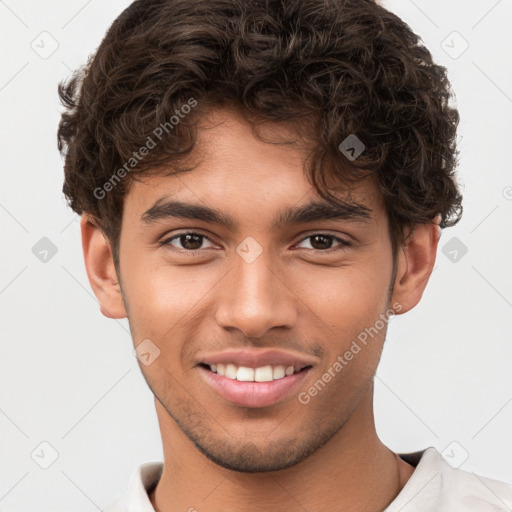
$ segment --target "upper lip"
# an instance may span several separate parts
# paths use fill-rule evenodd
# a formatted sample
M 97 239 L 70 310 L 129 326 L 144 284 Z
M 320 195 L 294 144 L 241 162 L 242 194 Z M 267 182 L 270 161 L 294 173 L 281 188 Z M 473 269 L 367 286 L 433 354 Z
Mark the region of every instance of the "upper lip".
M 292 352 L 288 352 L 274 349 L 264 350 L 259 350 L 244 349 L 240 350 L 227 350 L 222 352 L 208 353 L 199 358 L 198 364 L 205 364 L 209 365 L 216 364 L 232 364 L 239 366 L 254 368 L 270 365 L 281 365 L 285 367 L 293 366 L 296 372 L 308 366 L 313 366 L 314 362 L 303 355 Z

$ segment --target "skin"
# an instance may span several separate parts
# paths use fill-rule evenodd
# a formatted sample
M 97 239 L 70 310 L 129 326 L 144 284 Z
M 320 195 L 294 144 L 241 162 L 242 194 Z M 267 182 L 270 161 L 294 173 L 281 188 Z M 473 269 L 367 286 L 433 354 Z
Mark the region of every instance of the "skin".
M 300 403 L 296 393 L 278 404 L 261 408 L 240 407 L 225 400 L 206 384 L 196 363 L 200 354 L 232 348 L 278 347 L 308 356 L 315 362 L 299 391 L 307 390 L 346 352 L 358 335 L 391 308 L 401 315 L 418 304 L 433 269 L 440 230 L 436 223 L 417 225 L 399 252 L 394 275 L 387 214 L 376 184 L 370 177 L 352 187 L 350 198 L 372 209 L 368 221 L 324 220 L 275 229 L 270 226 L 281 209 L 321 199 L 302 171 L 304 153 L 298 145 L 271 145 L 258 140 L 235 110 L 212 111 L 199 128 L 195 170 L 171 176 L 157 175 L 132 184 L 125 198 L 121 232 L 119 273 L 114 266 L 109 241 L 85 214 L 81 223 L 84 254 L 88 277 L 105 316 L 112 318 L 128 317 L 135 347 L 146 338 L 159 348 L 161 354 L 148 366 L 138 363 L 153 394 L 163 443 L 164 471 L 150 499 L 157 512 L 187 511 L 230 512 L 327 511 L 382 511 L 399 493 L 414 470 L 381 442 L 376 433 L 373 412 L 373 381 L 387 331 L 385 327 L 307 404 Z M 148 224 L 140 218 L 159 198 L 171 196 L 176 199 L 214 207 L 232 215 L 236 221 L 235 231 L 210 222 L 167 217 Z M 235 250 L 249 235 L 259 243 L 263 251 L 250 265 Z M 183 239 L 167 239 L 188 229 L 207 237 L 195 241 L 198 252 L 191 256 Z M 327 249 L 310 237 L 318 233 L 352 241 L 351 247 L 342 246 L 333 238 L 327 238 L 333 248 Z M 286 126 L 267 125 L 268 133 L 288 134 Z M 344 198 L 349 190 L 332 182 L 338 197 Z

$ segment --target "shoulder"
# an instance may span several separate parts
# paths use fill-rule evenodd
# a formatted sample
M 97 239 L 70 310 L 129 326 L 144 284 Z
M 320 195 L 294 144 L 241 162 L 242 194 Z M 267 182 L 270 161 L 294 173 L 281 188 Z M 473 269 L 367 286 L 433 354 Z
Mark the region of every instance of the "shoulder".
M 385 512 L 440 512 L 456 510 L 460 512 L 506 512 L 512 510 L 512 485 L 478 475 L 474 473 L 450 466 L 435 448 L 431 447 L 421 452 L 401 456 L 406 460 L 417 462 L 415 471 L 400 493 L 388 507 Z
M 490 512 L 497 511 L 508 511 L 512 510 L 512 485 L 492 479 L 480 476 L 474 473 L 458 469 L 448 468 L 445 473 L 444 479 L 450 492 L 451 496 L 447 496 L 447 500 L 451 500 L 453 504 L 459 504 L 465 506 L 470 511 Z

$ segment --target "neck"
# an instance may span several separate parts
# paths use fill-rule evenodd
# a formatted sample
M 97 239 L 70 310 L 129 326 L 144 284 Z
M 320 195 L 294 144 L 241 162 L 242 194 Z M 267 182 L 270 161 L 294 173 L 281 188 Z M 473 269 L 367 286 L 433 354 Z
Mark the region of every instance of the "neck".
M 190 510 L 214 512 L 257 511 L 278 512 L 285 510 L 292 512 L 336 510 L 342 512 L 371 512 L 382 511 L 399 493 L 413 472 L 413 468 L 401 460 L 380 441 L 375 430 L 373 414 L 373 386 L 367 392 L 350 418 L 332 438 L 313 454 L 294 466 L 282 470 L 260 473 L 245 473 L 232 471 L 217 465 L 201 454 L 171 418 L 157 399 L 155 402 L 162 436 L 164 455 L 164 468 L 159 483 L 150 496 L 153 506 L 157 512 L 172 512 Z

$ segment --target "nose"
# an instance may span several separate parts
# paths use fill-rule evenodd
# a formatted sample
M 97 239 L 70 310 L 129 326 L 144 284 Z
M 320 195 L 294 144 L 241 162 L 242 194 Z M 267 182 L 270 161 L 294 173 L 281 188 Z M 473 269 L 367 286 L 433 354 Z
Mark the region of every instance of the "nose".
M 249 263 L 236 256 L 233 268 L 222 282 L 218 299 L 216 314 L 216 320 L 218 325 L 226 329 L 238 329 L 247 337 L 258 338 L 264 336 L 267 331 L 276 327 L 283 327 L 292 328 L 297 318 L 297 311 L 294 299 L 298 300 L 284 280 L 283 273 L 272 266 L 264 251 L 255 261 Z

